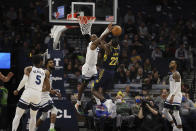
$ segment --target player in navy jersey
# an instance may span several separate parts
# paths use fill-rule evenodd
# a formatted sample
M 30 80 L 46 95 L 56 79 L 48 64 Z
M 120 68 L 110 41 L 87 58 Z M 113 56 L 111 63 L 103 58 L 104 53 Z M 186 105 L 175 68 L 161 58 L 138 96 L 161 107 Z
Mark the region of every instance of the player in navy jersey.
M 119 64 L 120 47 L 118 43 L 119 43 L 119 39 L 118 37 L 114 37 L 109 43 L 107 43 L 103 41 L 101 41 L 101 45 L 100 47 L 104 49 L 105 52 L 103 60 L 103 65 L 98 77 L 95 81 L 93 87 L 92 91 L 93 95 L 100 99 L 101 103 L 105 104 L 108 109 L 109 113 L 111 108 L 110 106 L 112 102 L 112 100 L 107 100 L 97 91 L 99 87 L 103 88 L 104 89 L 110 88 L 112 85 L 114 77 L 117 68 L 118 62 Z

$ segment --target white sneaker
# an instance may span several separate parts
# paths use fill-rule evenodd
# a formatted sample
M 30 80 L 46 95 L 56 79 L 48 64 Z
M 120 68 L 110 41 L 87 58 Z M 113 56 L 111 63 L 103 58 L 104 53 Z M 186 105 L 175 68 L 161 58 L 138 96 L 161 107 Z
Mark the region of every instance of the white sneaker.
M 183 131 L 183 129 L 181 127 L 180 129 L 175 126 L 174 128 L 173 126 L 173 131 Z

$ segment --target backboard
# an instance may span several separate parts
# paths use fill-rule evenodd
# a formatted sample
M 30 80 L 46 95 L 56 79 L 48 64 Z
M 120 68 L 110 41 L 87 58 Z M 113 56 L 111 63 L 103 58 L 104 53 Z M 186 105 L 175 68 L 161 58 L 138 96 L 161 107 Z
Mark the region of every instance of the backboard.
M 79 16 L 91 16 L 96 17 L 94 24 L 108 24 L 112 22 L 114 24 L 118 23 L 117 22 L 117 14 L 118 4 L 118 0 L 49 0 L 49 22 L 54 23 L 65 23 L 65 24 L 69 23 L 71 24 L 78 23 L 77 18 Z

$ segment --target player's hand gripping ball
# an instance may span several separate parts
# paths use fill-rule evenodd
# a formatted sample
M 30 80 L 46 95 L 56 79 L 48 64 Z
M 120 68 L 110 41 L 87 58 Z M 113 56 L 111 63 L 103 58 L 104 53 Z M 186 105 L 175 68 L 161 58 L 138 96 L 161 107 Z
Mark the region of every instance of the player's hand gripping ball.
M 113 25 L 112 31 L 111 31 L 113 36 L 120 36 L 122 33 L 122 29 L 119 25 L 115 25 L 114 27 Z

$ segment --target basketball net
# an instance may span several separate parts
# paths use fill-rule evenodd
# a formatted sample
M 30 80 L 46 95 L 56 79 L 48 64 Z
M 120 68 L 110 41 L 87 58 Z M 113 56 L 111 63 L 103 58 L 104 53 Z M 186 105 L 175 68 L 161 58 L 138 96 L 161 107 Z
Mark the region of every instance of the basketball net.
M 91 29 L 92 25 L 94 22 L 96 18 L 97 17 L 85 16 L 79 16 L 78 19 L 80 26 L 81 31 L 83 35 L 89 34 L 90 36 L 91 34 Z

